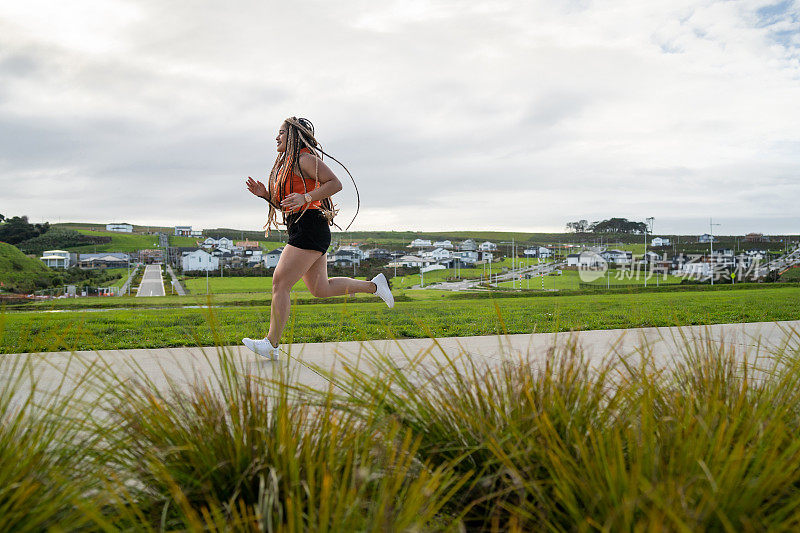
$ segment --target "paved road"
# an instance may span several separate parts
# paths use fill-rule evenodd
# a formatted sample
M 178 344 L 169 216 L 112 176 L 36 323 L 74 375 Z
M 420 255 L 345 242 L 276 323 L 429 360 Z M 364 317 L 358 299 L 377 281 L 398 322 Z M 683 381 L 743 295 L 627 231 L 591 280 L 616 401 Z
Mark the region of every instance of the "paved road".
M 137 295 L 138 297 L 151 296 L 165 296 L 165 295 L 160 265 L 147 265 L 145 269 Z
M 491 285 L 494 286 L 499 282 L 512 280 L 515 276 L 521 284 L 525 279 L 520 280 L 519 277 L 528 274 L 533 278 L 541 275 L 542 273 L 546 275 L 565 265 L 562 261 L 561 263 L 545 263 L 533 265 L 504 273 L 493 273 L 491 277 Z M 482 282 L 480 279 L 476 279 L 453 282 L 444 282 L 428 284 L 424 287 L 427 289 L 464 290 L 478 288 Z M 420 289 L 418 285 L 411 288 Z
M 480 364 L 497 365 L 527 357 L 542 363 L 556 350 L 562 350 L 571 343 L 576 343 L 588 361 L 595 365 L 607 357 L 623 356 L 631 363 L 646 353 L 651 355 L 658 366 L 666 366 L 685 357 L 688 349 L 698 350 L 707 345 L 723 345 L 730 356 L 751 359 L 767 355 L 786 344 L 791 352 L 800 353 L 800 320 L 794 321 L 694 326 L 583 331 L 572 333 L 548 333 L 430 339 L 380 340 L 361 342 L 333 342 L 284 345 L 281 361 L 273 362 L 260 358 L 242 346 L 115 350 L 89 352 L 4 355 L 1 361 L 10 362 L 25 358 L 33 363 L 32 377 L 39 391 L 53 390 L 67 373 L 66 389 L 80 383 L 80 377 L 91 364 L 93 372 L 106 365 L 118 375 L 142 382 L 149 379 L 157 388 L 166 388 L 169 379 L 181 383 L 199 379 L 213 385 L 213 377 L 220 367 L 219 350 L 226 352 L 240 371 L 269 378 L 287 372 L 294 383 L 323 388 L 328 382 L 319 375 L 318 369 L 341 371 L 346 362 L 371 372 L 369 356 L 379 352 L 402 364 L 422 368 L 447 354 L 451 358 L 467 358 Z M 5 376 L 0 371 L 0 391 Z

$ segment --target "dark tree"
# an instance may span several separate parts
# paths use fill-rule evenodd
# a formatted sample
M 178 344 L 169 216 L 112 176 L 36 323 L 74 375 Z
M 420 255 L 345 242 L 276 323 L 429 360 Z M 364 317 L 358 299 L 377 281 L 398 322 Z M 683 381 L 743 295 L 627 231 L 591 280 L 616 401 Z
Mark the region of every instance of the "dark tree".
M 642 234 L 646 229 L 646 224 L 643 222 L 638 222 L 630 221 L 624 218 L 613 218 L 597 222 L 593 222 L 589 227 L 589 231 L 596 233 L 623 233 Z
M 567 229 L 576 233 L 583 233 L 587 232 L 589 228 L 589 224 L 587 220 L 583 219 L 581 220 L 567 223 L 566 226 Z
M 21 242 L 38 236 L 45 233 L 49 230 L 49 223 L 39 224 L 29 224 L 27 216 L 15 216 L 8 219 L 0 226 L 0 241 L 14 245 Z

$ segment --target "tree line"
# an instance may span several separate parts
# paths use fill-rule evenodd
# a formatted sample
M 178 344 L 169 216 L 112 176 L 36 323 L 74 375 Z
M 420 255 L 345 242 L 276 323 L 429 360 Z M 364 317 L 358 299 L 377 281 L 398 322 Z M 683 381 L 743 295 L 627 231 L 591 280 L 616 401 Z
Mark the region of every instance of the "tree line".
M 578 233 L 607 233 L 630 234 L 641 234 L 645 232 L 647 227 L 646 222 L 640 222 L 630 221 L 625 218 L 620 218 L 616 217 L 605 220 L 590 223 L 584 219 L 577 221 L 566 223 L 566 230 Z

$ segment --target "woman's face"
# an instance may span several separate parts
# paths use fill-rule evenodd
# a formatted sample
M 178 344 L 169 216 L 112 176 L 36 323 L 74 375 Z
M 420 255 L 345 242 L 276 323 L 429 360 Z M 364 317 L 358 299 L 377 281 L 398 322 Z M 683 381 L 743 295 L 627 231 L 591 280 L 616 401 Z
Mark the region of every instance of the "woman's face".
M 279 130 L 278 134 L 276 138 L 277 144 L 277 152 L 286 152 L 287 143 L 286 145 L 287 138 L 287 127 L 284 123 Z

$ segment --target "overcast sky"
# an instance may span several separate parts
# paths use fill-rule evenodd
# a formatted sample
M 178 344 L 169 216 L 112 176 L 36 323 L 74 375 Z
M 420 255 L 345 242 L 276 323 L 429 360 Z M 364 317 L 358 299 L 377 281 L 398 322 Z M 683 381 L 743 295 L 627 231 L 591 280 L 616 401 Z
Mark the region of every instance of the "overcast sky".
M 266 203 L 245 191 L 246 176 L 264 178 L 275 159 L 275 133 L 286 115 L 310 118 L 325 149 L 348 166 L 360 187 L 362 207 L 352 229 L 562 231 L 567 221 L 655 217 L 655 233 L 704 233 L 712 216 L 716 233 L 800 233 L 800 1 L 455 1 L 451 2 L 350 0 L 308 2 L 116 0 L 10 0 L 0 4 L 0 214 L 27 215 L 34 221 L 82 221 L 258 229 L 266 221 Z M 355 213 L 355 194 L 344 170 L 329 162 L 346 187 L 334 197 L 342 211 L 337 220 L 343 227 Z

